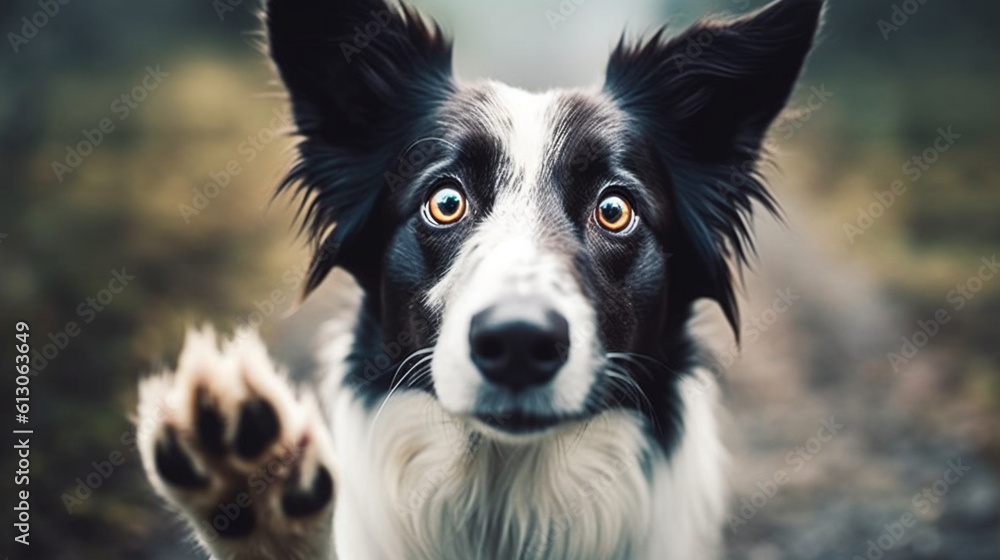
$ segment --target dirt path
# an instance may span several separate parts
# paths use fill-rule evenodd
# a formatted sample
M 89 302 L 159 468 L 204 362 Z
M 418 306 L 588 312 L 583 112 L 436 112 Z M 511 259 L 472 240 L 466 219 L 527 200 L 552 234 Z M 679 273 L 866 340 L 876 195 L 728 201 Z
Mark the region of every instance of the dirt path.
M 777 225 L 761 223 L 759 228 L 760 264 L 748 284 L 743 322 L 760 332 L 756 340 L 745 340 L 742 357 L 725 372 L 731 416 L 728 437 L 733 454 L 735 496 L 729 534 L 730 558 L 743 560 L 894 558 L 993 560 L 1000 558 L 1000 484 L 995 471 L 980 457 L 971 415 L 981 414 L 951 390 L 938 353 L 929 345 L 901 373 L 893 373 L 886 356 L 908 332 L 902 315 L 889 304 L 875 281 L 819 252 L 814 244 Z M 787 289 L 797 298 L 789 305 L 774 300 Z

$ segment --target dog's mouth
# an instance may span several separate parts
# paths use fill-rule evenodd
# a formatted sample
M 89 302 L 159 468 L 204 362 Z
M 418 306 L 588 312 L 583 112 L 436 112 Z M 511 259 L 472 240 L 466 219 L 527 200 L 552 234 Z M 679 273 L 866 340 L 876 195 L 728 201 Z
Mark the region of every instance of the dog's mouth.
M 488 390 L 481 393 L 477 403 L 465 416 L 473 421 L 473 424 L 483 432 L 489 434 L 514 437 L 539 435 L 568 426 L 575 425 L 599 412 L 596 408 L 585 406 L 581 409 L 571 411 L 559 410 L 552 405 L 551 396 L 545 392 L 523 395 L 509 395 L 502 391 L 498 394 Z M 589 401 L 596 402 L 596 398 Z
M 492 413 L 477 413 L 473 415 L 475 419 L 496 431 L 512 435 L 528 435 L 541 433 L 562 424 L 567 418 L 554 415 L 547 415 L 517 411 L 516 412 Z

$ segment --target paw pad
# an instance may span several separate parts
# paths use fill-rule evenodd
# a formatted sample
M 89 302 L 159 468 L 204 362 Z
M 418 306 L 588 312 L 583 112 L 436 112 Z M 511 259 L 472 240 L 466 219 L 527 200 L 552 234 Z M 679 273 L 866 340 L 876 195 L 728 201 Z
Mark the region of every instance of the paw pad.
M 191 461 L 180 447 L 177 439 L 176 432 L 173 428 L 168 428 L 163 439 L 157 443 L 155 453 L 155 466 L 161 477 L 170 484 L 185 488 L 202 488 L 208 485 L 208 480 L 197 474 Z
M 236 453 L 246 459 L 252 459 L 258 456 L 275 441 L 279 433 L 281 425 L 275 409 L 269 402 L 261 398 L 251 398 L 240 406 L 239 420 L 235 446 Z
M 176 372 L 150 378 L 140 387 L 139 440 L 147 473 L 155 488 L 187 514 L 205 542 L 254 542 L 258 546 L 283 530 L 300 536 L 309 526 L 329 524 L 335 492 L 331 440 L 313 399 L 295 396 L 284 375 L 278 372 L 257 338 L 228 343 L 219 348 L 212 333 L 193 333 L 188 335 Z

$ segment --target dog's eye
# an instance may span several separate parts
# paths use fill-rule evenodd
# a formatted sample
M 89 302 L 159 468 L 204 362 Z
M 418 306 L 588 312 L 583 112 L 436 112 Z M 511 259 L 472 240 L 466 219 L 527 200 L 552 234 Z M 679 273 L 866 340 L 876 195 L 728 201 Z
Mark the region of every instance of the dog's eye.
M 613 232 L 620 232 L 629 226 L 633 222 L 634 214 L 631 206 L 623 197 L 614 194 L 603 197 L 595 209 L 595 216 L 598 223 L 601 227 Z
M 425 218 L 437 225 L 449 225 L 455 223 L 463 217 L 466 209 L 466 200 L 462 192 L 453 183 L 448 183 L 433 192 L 425 204 Z

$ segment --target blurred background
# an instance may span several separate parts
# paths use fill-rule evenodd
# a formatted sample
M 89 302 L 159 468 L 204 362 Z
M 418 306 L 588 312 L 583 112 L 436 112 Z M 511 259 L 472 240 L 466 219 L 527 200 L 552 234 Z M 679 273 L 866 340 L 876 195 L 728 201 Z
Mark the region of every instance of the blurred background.
M 977 560 L 1000 558 L 1000 275 L 988 265 L 1000 251 L 1000 126 L 997 103 L 1000 3 L 984 0 L 830 0 L 826 26 L 795 95 L 770 140 L 778 164 L 772 184 L 788 221 L 758 220 L 760 256 L 744 293 L 744 346 L 738 354 L 707 303 L 703 327 L 722 357 L 729 412 L 726 437 L 733 452 L 734 497 L 726 533 L 730 558 L 743 560 L 901 558 Z M 226 331 L 262 316 L 262 328 L 276 355 L 304 379 L 312 375 L 316 327 L 337 305 L 332 286 L 294 307 L 306 260 L 306 244 L 296 236 L 288 200 L 269 198 L 291 157 L 281 118 L 287 107 L 260 51 L 256 0 L 69 1 L 47 16 L 36 0 L 5 0 L 0 9 L 0 174 L 0 327 L 3 364 L 12 364 L 13 324 L 28 321 L 36 354 L 32 363 L 32 547 L 12 544 L 12 441 L 3 442 L 2 541 L 10 559 L 201 559 L 179 521 L 163 509 L 143 479 L 129 419 L 139 377 L 174 359 L 186 324 L 210 321 Z M 622 31 L 646 33 L 669 19 L 676 29 L 711 11 L 742 13 L 762 4 L 753 0 L 413 0 L 456 36 L 456 72 L 467 81 L 489 77 L 532 89 L 600 84 L 607 54 Z M 917 521 L 900 534 L 895 527 L 907 513 Z M 4 375 L 5 394 L 13 394 L 13 375 Z

